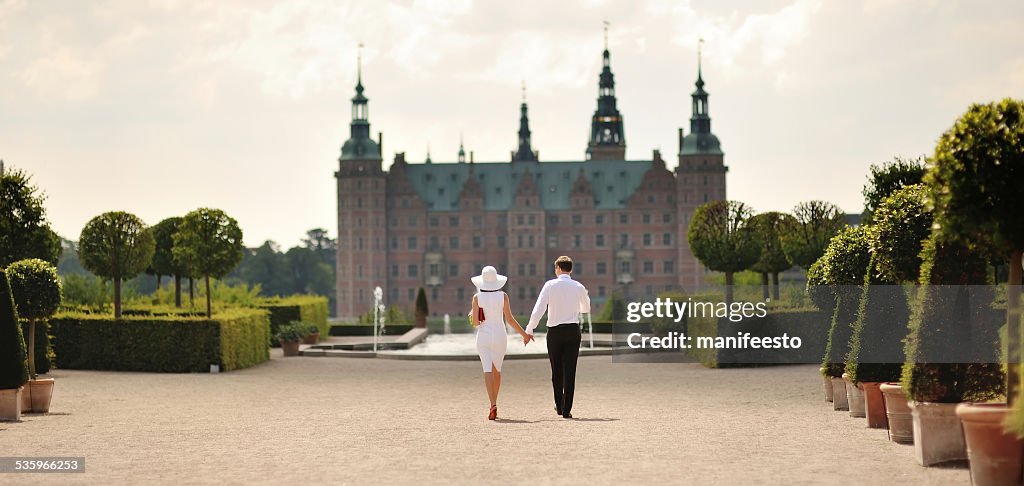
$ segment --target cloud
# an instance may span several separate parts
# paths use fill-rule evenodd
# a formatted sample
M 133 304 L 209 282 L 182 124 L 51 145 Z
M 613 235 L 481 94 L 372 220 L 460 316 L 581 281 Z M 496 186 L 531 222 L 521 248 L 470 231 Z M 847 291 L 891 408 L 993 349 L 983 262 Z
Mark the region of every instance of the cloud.
M 67 47 L 62 47 L 32 62 L 20 75 L 21 80 L 45 99 L 52 100 L 64 99 L 74 101 L 79 101 L 92 97 L 97 93 L 99 84 L 98 75 L 101 69 L 101 63 L 95 60 L 91 60 Z

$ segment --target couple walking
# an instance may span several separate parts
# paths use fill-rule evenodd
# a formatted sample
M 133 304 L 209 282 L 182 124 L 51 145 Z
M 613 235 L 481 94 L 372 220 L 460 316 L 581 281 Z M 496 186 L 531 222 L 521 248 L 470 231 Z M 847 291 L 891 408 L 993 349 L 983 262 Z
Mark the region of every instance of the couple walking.
M 546 282 L 542 288 L 525 329 L 518 323 L 511 311 L 507 294 L 501 291 L 507 281 L 507 277 L 498 274 L 493 266 L 484 267 L 480 275 L 471 279 L 478 291 L 473 297 L 471 318 L 473 326 L 477 329 L 477 348 L 483 368 L 485 384 L 490 402 L 489 421 L 497 418 L 497 398 L 501 383 L 501 369 L 508 342 L 506 331 L 506 323 L 510 325 L 522 336 L 524 346 L 534 339 L 534 333 L 543 315 L 547 312 L 547 347 L 551 370 L 555 411 L 564 418 L 571 418 L 577 362 L 581 340 L 580 313 L 590 313 L 590 301 L 586 288 L 571 277 L 573 262 L 568 256 L 560 256 L 554 263 L 555 278 Z

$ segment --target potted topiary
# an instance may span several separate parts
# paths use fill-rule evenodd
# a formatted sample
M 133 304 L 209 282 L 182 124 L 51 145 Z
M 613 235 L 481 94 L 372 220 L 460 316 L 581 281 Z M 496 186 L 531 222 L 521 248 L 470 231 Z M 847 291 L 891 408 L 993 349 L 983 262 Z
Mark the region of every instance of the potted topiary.
M 870 258 L 866 227 L 847 227 L 831 240 L 822 259 L 822 279 L 832 290 L 837 300 L 823 362 L 824 374 L 831 379 L 833 386 L 833 410 L 849 410 L 848 390 L 843 375 L 845 371 L 845 362 L 849 349 L 849 342 L 852 330 L 852 325 L 856 319 L 859 307 L 861 290 L 870 261 Z M 853 397 L 863 405 L 862 396 L 854 393 Z
M 1003 477 L 1009 483 L 1022 483 L 1022 444 L 1019 438 L 1024 436 L 1024 401 L 1019 393 L 1021 368 L 1015 364 L 1021 362 L 1021 305 L 1022 265 L 1024 249 L 1024 220 L 1021 216 L 1021 184 L 1024 174 L 1024 101 L 1008 98 L 996 103 L 972 105 L 939 140 L 931 168 L 925 180 L 933 195 L 940 231 L 951 238 L 986 236 L 997 262 L 1009 266 L 1006 321 L 1008 330 L 1006 337 L 1008 354 L 1007 389 L 1008 405 L 1012 405 L 1014 415 L 1008 418 L 1010 407 L 961 405 L 956 409 L 963 422 L 971 463 L 972 478 L 976 481 L 996 481 Z M 1003 432 L 998 425 L 1005 422 L 1010 426 L 1009 434 Z M 989 447 L 1000 443 L 1003 447 Z
M 294 322 L 279 327 L 276 337 L 280 343 L 285 357 L 294 356 L 298 356 L 299 346 L 303 338 L 308 332 L 308 326 Z
M 829 315 L 834 314 L 836 301 L 835 296 L 830 287 L 826 285 L 822 273 L 823 260 L 820 258 L 807 269 L 807 284 L 806 291 L 813 304 L 821 310 L 829 313 Z M 830 377 L 825 373 L 826 369 L 824 366 L 818 369 L 824 381 L 824 390 L 826 402 L 834 402 L 834 392 Z
M 429 314 L 429 307 L 425 291 L 421 286 L 418 290 L 415 302 L 415 327 L 420 328 L 425 328 L 427 317 Z M 379 323 L 375 323 L 377 326 Z
M 316 345 L 319 341 L 320 334 L 318 326 L 305 322 L 298 322 L 298 324 L 306 328 L 307 332 L 302 340 L 302 344 L 309 345 Z
M 39 379 L 36 372 L 36 345 L 37 323 L 50 317 L 58 310 L 61 302 L 61 284 L 55 267 L 48 262 L 38 259 L 26 259 L 11 264 L 6 270 L 18 314 L 29 321 L 28 356 L 29 381 L 22 397 L 23 403 L 22 412 L 48 413 L 54 385 L 54 378 Z M 46 332 L 44 321 L 42 329 Z
M 0 271 L 0 421 L 19 421 L 21 416 L 21 394 L 23 390 L 23 386 L 28 380 L 28 374 L 25 345 L 19 321 L 7 277 L 5 271 Z
M 851 380 L 863 389 L 868 426 L 874 428 L 889 428 L 886 409 L 880 387 L 882 383 L 899 381 L 905 356 L 902 343 L 910 317 L 910 309 L 906 291 L 900 284 L 917 281 L 921 264 L 920 254 L 924 240 L 928 238 L 932 223 L 931 213 L 925 206 L 925 189 L 919 184 L 900 189 L 874 206 L 873 219 L 874 223 L 870 232 L 871 264 L 850 343 L 850 352 L 847 359 L 846 370 Z M 893 437 L 911 438 L 912 424 L 908 409 L 894 410 L 908 420 L 897 420 Z M 902 400 L 893 395 L 893 400 Z
M 915 455 L 920 464 L 926 466 L 967 458 L 962 429 L 955 412 L 957 404 L 966 401 L 986 402 L 1001 396 L 1005 391 L 1004 376 L 998 350 L 1000 320 L 991 310 L 995 291 L 987 284 L 989 275 L 986 255 L 976 246 L 945 240 L 936 232 L 927 240 L 922 254 L 921 283 L 916 311 L 911 322 L 906 348 L 907 361 L 903 367 L 902 386 L 911 401 Z

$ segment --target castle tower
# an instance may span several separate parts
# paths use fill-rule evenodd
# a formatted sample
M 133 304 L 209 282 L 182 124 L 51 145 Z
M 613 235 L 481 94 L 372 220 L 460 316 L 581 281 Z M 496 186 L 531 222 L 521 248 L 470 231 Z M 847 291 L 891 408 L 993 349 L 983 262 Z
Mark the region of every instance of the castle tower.
M 352 116 L 349 139 L 343 144 L 338 162 L 339 168 L 335 175 L 337 179 L 338 209 L 338 237 L 336 286 L 337 300 L 337 315 L 343 317 L 353 317 L 372 310 L 374 302 L 373 291 L 376 286 L 386 287 L 387 254 L 386 215 L 384 196 L 386 192 L 386 179 L 382 167 L 381 146 L 382 136 L 376 142 L 370 138 L 370 124 L 368 118 L 368 102 L 361 80 L 361 58 L 360 54 L 355 95 L 352 99 Z
M 724 164 L 724 157 L 719 140 L 711 131 L 711 120 L 708 109 L 708 93 L 704 90 L 705 83 L 702 77 L 701 50 L 698 46 L 698 76 L 695 84 L 696 90 L 691 94 L 692 114 L 690 121 L 690 133 L 684 136 L 683 128 L 679 129 L 679 142 L 678 165 L 676 169 L 677 189 L 676 201 L 678 210 L 680 243 L 679 248 L 679 285 L 688 290 L 696 289 L 703 285 L 705 270 L 703 265 L 693 256 L 686 238 L 689 222 L 698 207 L 708 202 L 726 199 L 726 173 L 728 169 Z
M 592 118 L 590 139 L 586 153 L 588 160 L 625 160 L 625 141 L 622 117 L 617 107 L 614 77 L 610 68 L 610 53 L 608 49 L 607 32 L 607 22 L 605 28 L 605 48 L 602 55 L 603 65 L 599 80 L 599 95 L 597 101 L 597 108 Z
M 520 110 L 520 124 L 518 134 L 518 150 L 512 153 L 512 162 L 526 161 L 530 161 L 534 162 L 538 161 L 538 153 L 532 149 L 531 140 L 531 132 L 529 127 L 528 110 L 525 95 L 525 82 L 522 87 L 523 92 Z

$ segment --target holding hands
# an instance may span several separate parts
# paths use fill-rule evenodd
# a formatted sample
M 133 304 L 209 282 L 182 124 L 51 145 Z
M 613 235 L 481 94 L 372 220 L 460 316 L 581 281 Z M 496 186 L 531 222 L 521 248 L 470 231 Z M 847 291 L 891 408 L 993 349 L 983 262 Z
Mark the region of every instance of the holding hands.
M 520 332 L 521 335 L 523 339 L 524 346 L 525 346 L 530 342 L 534 340 L 534 336 L 525 332 Z

